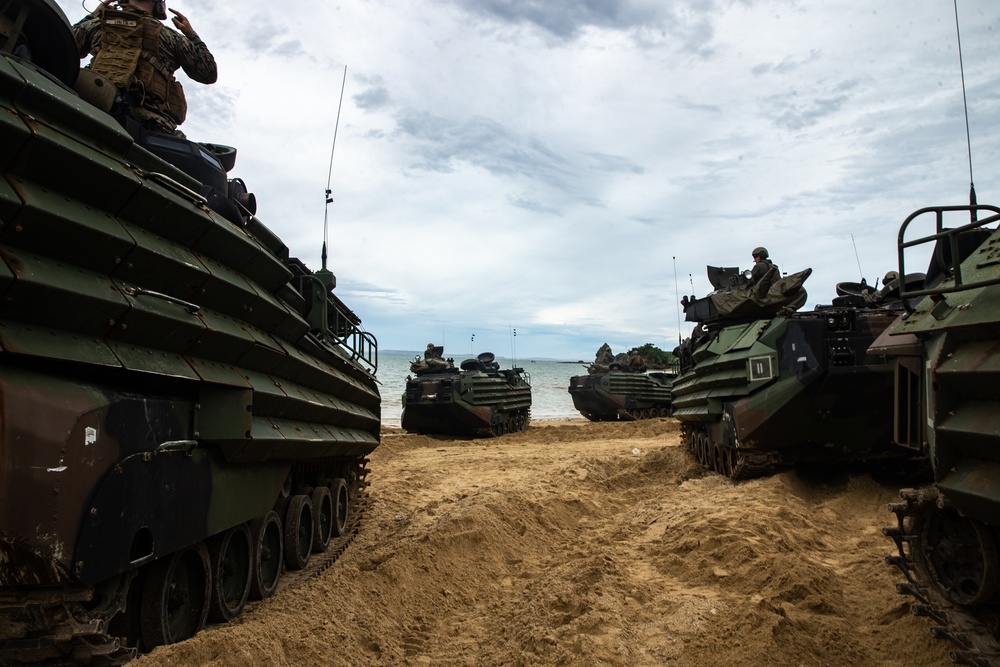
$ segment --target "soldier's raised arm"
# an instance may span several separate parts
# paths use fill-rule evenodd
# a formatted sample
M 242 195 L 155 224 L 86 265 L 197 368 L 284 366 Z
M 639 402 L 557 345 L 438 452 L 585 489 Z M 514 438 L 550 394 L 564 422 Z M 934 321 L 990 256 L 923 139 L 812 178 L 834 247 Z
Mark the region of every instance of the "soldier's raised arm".
M 211 84 L 217 81 L 217 67 L 214 57 L 194 29 L 187 17 L 172 7 L 168 10 L 175 15 L 172 20 L 176 28 L 182 33 L 184 37 L 177 46 L 178 63 L 187 76 L 198 83 Z

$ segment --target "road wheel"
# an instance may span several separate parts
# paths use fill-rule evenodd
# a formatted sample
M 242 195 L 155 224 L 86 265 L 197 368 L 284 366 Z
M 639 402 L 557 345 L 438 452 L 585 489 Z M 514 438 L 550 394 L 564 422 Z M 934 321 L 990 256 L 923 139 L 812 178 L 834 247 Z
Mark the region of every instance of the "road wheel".
M 723 474 L 729 478 L 732 478 L 734 473 L 736 460 L 736 453 L 734 449 L 730 447 L 726 447 L 722 449 L 723 463 Z
M 710 458 L 711 467 L 714 472 L 721 474 L 722 465 L 720 447 L 716 444 L 711 444 L 710 449 L 711 453 Z
M 314 518 L 313 542 L 312 549 L 314 553 L 320 553 L 326 550 L 333 534 L 335 511 L 333 499 L 330 489 L 326 486 L 317 486 L 313 491 L 310 499 L 312 506 Z
M 304 568 L 308 561 L 312 551 L 314 526 L 311 500 L 309 496 L 299 494 L 292 497 L 286 513 L 284 529 L 284 545 L 285 565 L 292 570 L 299 570 Z
M 251 532 L 245 523 L 212 537 L 207 544 L 211 563 L 212 581 L 211 602 L 209 610 L 209 620 L 219 623 L 227 622 L 241 613 L 247 601 L 251 585 L 253 562 L 253 546 Z
M 210 562 L 208 552 L 203 543 L 199 543 L 165 556 L 150 565 L 143 585 L 140 614 L 140 630 L 144 650 L 149 651 L 157 646 L 175 643 L 191 637 L 203 628 L 209 611 L 210 591 Z
M 250 599 L 260 599 L 267 598 L 273 595 L 277 588 L 281 572 L 283 549 L 283 530 L 280 518 L 276 512 L 272 511 L 263 516 L 252 521 L 250 525 L 250 531 L 254 545 L 250 594 Z
M 330 488 L 334 507 L 332 527 L 332 533 L 334 537 L 339 537 L 346 534 L 350 514 L 349 489 L 346 480 L 342 478 L 337 478 L 333 480 Z
M 917 554 L 922 567 L 936 587 L 951 601 L 961 605 L 977 606 L 992 602 L 997 595 L 1000 564 L 996 539 L 988 526 L 964 516 L 952 508 L 941 509 L 933 506 L 920 517 L 919 536 Z
M 704 433 L 699 433 L 697 437 L 697 460 L 704 466 L 708 466 L 707 439 Z

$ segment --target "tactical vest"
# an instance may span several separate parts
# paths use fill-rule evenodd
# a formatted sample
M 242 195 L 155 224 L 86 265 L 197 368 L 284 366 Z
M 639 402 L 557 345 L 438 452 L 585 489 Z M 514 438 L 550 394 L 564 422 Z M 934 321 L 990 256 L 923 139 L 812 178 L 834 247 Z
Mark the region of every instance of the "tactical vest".
M 101 15 L 101 46 L 91 63 L 91 69 L 103 76 L 121 90 L 135 95 L 138 102 L 167 116 L 178 124 L 182 123 L 186 116 L 187 106 L 181 84 L 175 80 L 173 73 L 158 60 L 164 27 L 160 21 L 146 14 L 109 9 L 105 9 Z

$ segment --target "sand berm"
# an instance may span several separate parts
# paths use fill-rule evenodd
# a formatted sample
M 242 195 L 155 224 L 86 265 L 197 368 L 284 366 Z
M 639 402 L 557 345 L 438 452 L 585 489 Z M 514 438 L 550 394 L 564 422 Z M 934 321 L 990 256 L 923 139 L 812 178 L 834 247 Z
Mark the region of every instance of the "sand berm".
M 211 626 L 191 640 L 158 649 L 132 664 L 240 666 L 413 665 L 572 665 L 801 666 L 880 665 L 906 667 L 949 664 L 946 643 L 930 638 L 928 621 L 910 615 L 908 600 L 894 591 L 898 575 L 882 561 L 893 547 L 880 530 L 894 520 L 884 505 L 897 498 L 899 483 L 874 477 L 859 466 L 814 471 L 794 470 L 736 484 L 700 468 L 681 445 L 679 424 L 669 418 L 630 423 L 534 422 L 526 431 L 484 441 L 413 435 L 387 428 L 370 464 L 370 506 L 359 534 L 339 560 L 315 579 L 251 606 L 232 624 Z

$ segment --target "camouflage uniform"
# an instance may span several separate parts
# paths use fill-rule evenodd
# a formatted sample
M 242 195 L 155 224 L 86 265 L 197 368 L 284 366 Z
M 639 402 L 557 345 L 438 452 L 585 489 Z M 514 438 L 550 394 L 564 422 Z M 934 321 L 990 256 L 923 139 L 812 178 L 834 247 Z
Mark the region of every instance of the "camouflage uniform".
M 759 283 L 761 280 L 771 269 L 776 267 L 768 258 L 763 258 L 756 262 L 751 270 L 751 277 L 750 282 L 755 285 Z
M 107 9 L 83 19 L 73 26 L 80 58 L 93 54 L 95 58 L 90 67 L 116 84 L 122 92 L 129 93 L 133 98 L 132 108 L 147 129 L 173 134 L 186 115 L 186 102 L 180 85 L 172 75 L 179 67 L 194 81 L 207 84 L 217 81 L 217 66 L 214 58 L 202 40 L 193 31 L 184 35 L 164 25 L 142 9 L 124 4 L 119 10 Z M 114 47 L 109 45 L 102 53 L 102 26 L 108 20 L 118 24 L 139 22 L 142 40 L 138 60 L 131 72 L 117 63 L 118 67 L 110 69 L 102 61 Z M 150 45 L 157 45 L 153 54 L 149 49 Z M 159 81 L 161 86 L 150 85 Z

